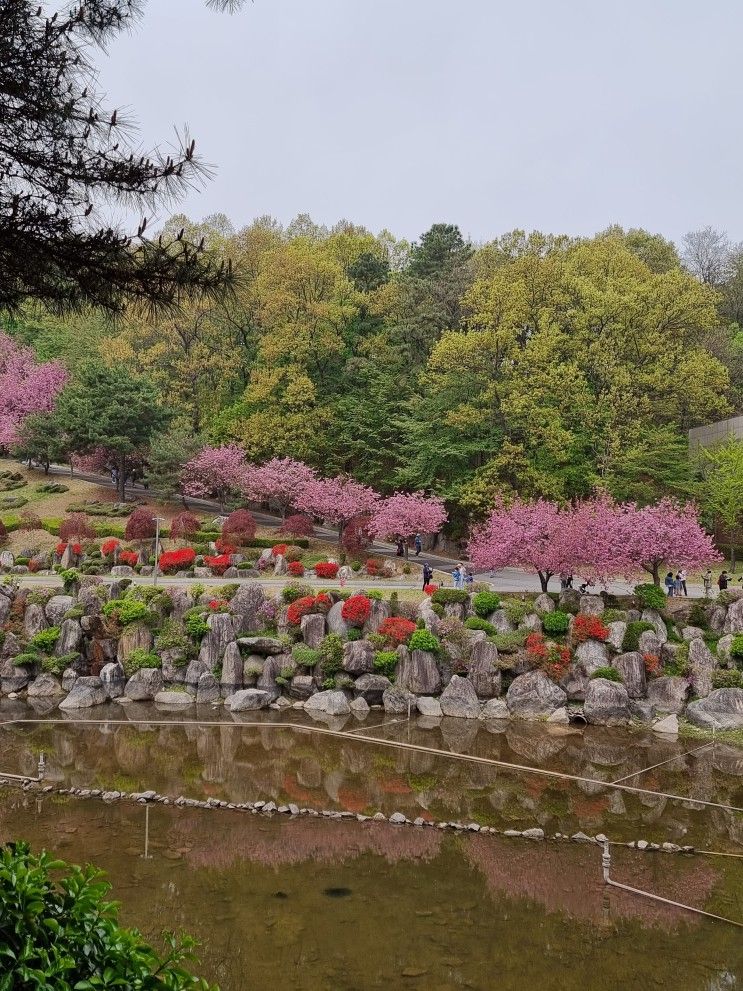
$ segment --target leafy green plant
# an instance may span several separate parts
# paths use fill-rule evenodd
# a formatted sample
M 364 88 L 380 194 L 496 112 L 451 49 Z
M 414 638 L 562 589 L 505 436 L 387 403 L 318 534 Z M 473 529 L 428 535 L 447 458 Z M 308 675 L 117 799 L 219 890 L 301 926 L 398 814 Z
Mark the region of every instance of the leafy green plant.
M 182 628 L 173 620 L 166 620 L 156 637 L 155 641 L 155 645 L 158 650 L 180 650 L 187 651 L 192 645 L 191 641 Z
M 570 624 L 570 615 L 560 610 L 553 610 L 555 611 L 545 613 L 542 617 L 542 623 L 544 632 L 550 635 L 560 635 L 567 632 Z
M 737 659 L 743 659 L 743 634 L 734 635 L 730 648 L 730 652 L 733 657 Z
M 350 627 L 347 632 L 346 637 L 348 641 L 353 642 L 360 640 L 363 636 L 362 630 L 355 627 Z
M 652 631 L 655 629 L 652 624 L 644 621 L 633 621 L 628 624 L 623 638 L 622 647 L 623 652 L 633 652 L 638 650 L 641 634 L 646 631 Z
M 64 617 L 65 620 L 70 619 L 78 619 L 82 618 L 84 614 L 84 610 L 82 606 L 73 606 L 65 612 Z
M 483 618 L 477 617 L 468 617 L 465 621 L 464 625 L 467 629 L 484 631 L 489 636 L 494 636 L 497 632 L 497 628 Z
M 245 676 L 249 678 L 254 678 L 258 677 L 262 674 L 263 668 L 263 664 L 253 661 L 245 663 L 244 672 Z
M 60 628 L 55 626 L 40 631 L 33 636 L 29 642 L 29 647 L 41 652 L 48 653 L 53 650 L 60 635 Z
M 591 675 L 591 679 L 603 679 L 615 682 L 622 682 L 623 680 L 619 671 L 615 668 L 607 666 L 603 666 L 596 669 Z
M 151 620 L 152 616 L 146 603 L 134 598 L 127 597 L 110 601 L 104 605 L 103 612 L 106 617 L 112 617 L 123 627 Z
M 142 668 L 161 668 L 161 659 L 157 654 L 144 648 L 136 648 L 131 651 L 123 662 L 124 671 L 127 677 L 130 677 Z
M 344 649 L 344 645 L 343 641 L 339 635 L 332 633 L 328 633 L 319 644 L 318 651 L 323 673 L 326 677 L 333 675 L 342 669 L 342 665 Z
M 206 982 L 189 974 L 183 964 L 193 959 L 194 940 L 186 937 L 179 941 L 169 933 L 165 935 L 166 952 L 162 957 L 136 930 L 123 927 L 119 922 L 117 904 L 105 900 L 110 888 L 101 872 L 91 866 L 80 868 L 55 859 L 45 851 L 34 855 L 26 843 L 14 843 L 0 847 L 0 903 L 4 907 L 0 924 L 0 951 L 3 961 L 0 976 L 0 987 L 9 991 L 48 991 L 74 988 L 83 991 L 110 988 L 133 989 L 158 988 L 169 991 L 210 991 Z
M 709 627 L 708 617 L 704 607 L 699 602 L 694 602 L 691 607 L 688 619 L 688 624 L 703 630 L 707 630 Z
M 198 642 L 209 632 L 209 627 L 200 606 L 193 610 L 189 610 L 184 616 L 184 625 L 187 632 L 192 639 Z
M 292 651 L 292 656 L 295 662 L 302 667 L 313 668 L 320 662 L 320 650 L 311 648 L 304 644 L 296 644 Z
M 463 604 L 469 602 L 469 593 L 464 590 L 448 588 L 440 588 L 435 591 L 431 597 L 432 602 L 443 605 L 452 603 Z
M 533 611 L 532 603 L 516 599 L 504 599 L 502 605 L 508 618 L 513 624 L 517 625 L 522 622 L 527 615 Z
M 739 670 L 717 669 L 712 672 L 712 686 L 714 689 L 723 688 L 743 688 L 743 671 Z
M 601 618 L 606 625 L 615 622 L 626 622 L 627 618 L 627 614 L 625 610 L 614 608 L 607 608 L 602 615 Z
M 311 585 L 294 582 L 290 582 L 282 590 L 281 595 L 284 602 L 290 604 L 301 598 L 314 595 L 314 589 Z
M 441 647 L 439 639 L 429 631 L 425 629 L 417 629 L 412 634 L 409 640 L 408 645 L 410 650 L 422 650 L 437 654 Z
M 527 638 L 531 631 L 527 630 L 518 630 L 510 632 L 498 633 L 489 638 L 495 645 L 499 651 L 506 654 L 511 653 L 516 653 L 525 645 Z
M 77 586 L 80 578 L 80 573 L 75 569 L 66 569 L 59 572 L 61 578 L 63 583 L 64 591 L 69 592 Z
M 474 610 L 478 617 L 486 618 L 499 608 L 501 603 L 501 598 L 497 593 L 490 591 L 479 591 L 473 597 L 472 603 Z
M 645 583 L 635 586 L 634 593 L 642 607 L 646 609 L 660 610 L 664 609 L 667 603 L 666 596 L 661 588 L 651 583 Z
M 370 600 L 379 601 L 383 601 L 383 594 L 380 590 L 376 589 L 375 590 L 367 591 L 366 595 Z
M 664 660 L 663 667 L 664 674 L 675 676 L 684 676 L 688 673 L 689 661 L 689 643 L 685 642 L 678 645 L 675 649 L 674 655 Z
M 68 655 L 61 657 L 52 656 L 44 658 L 41 664 L 42 672 L 59 676 L 63 674 L 65 669 L 69 666 Z
M 399 659 L 396 651 L 376 651 L 373 664 L 375 671 L 388 677 L 392 677 L 395 673 L 395 669 Z
M 38 653 L 28 651 L 24 651 L 13 658 L 13 665 L 19 667 L 32 667 L 41 663 L 43 659 Z

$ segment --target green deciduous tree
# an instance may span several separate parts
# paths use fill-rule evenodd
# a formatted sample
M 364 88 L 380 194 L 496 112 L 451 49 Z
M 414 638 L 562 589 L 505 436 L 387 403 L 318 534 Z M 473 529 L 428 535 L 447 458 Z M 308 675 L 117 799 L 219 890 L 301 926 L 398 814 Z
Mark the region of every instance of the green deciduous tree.
M 725 443 L 701 451 L 708 466 L 704 484 L 704 505 L 708 512 L 723 522 L 730 537 L 731 570 L 735 572 L 735 533 L 743 524 L 743 442 L 732 437 Z

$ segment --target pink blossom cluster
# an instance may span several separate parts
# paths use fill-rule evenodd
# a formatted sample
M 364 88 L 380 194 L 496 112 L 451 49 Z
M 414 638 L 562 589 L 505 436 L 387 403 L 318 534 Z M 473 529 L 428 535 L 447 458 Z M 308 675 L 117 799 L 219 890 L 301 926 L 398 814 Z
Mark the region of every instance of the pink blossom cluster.
M 35 354 L 31 348 L 20 345 L 5 333 L 0 332 L 0 446 L 8 447 L 16 441 L 19 427 L 29 415 L 51 412 L 57 395 L 67 381 L 67 372 L 61 363 L 54 361 L 37 363 Z

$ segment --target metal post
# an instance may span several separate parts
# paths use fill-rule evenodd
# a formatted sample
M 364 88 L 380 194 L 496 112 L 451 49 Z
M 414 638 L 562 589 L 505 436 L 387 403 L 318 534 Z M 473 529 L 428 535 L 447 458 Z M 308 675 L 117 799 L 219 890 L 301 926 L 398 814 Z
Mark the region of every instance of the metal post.
M 39 757 L 37 772 L 37 777 L 39 781 L 43 780 L 45 776 L 45 755 L 42 750 Z
M 148 803 L 145 807 L 145 838 L 143 859 L 152 859 L 149 853 L 149 817 L 150 807 Z
M 604 882 L 607 883 L 611 880 L 609 874 L 611 863 L 611 858 L 609 846 L 609 842 L 605 841 L 603 845 L 602 863 L 603 877 Z

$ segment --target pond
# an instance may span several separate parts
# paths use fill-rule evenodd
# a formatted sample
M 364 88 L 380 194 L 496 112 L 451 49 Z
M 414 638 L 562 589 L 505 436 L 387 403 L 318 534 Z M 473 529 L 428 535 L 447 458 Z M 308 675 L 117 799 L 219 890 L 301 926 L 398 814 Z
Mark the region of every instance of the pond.
M 6 786 L 0 792 L 0 840 L 22 837 L 69 860 L 94 862 L 108 871 L 125 920 L 154 937 L 164 927 L 185 929 L 201 940 L 201 972 L 227 991 L 240 991 L 282 979 L 300 989 L 447 988 L 620 988 L 653 986 L 711 991 L 743 987 L 743 941 L 740 930 L 601 884 L 601 850 L 593 845 L 534 841 L 377 823 L 252 815 L 238 812 L 152 806 L 149 813 L 148 857 L 144 858 L 146 809 L 136 804 L 87 801 L 51 793 L 40 798 Z M 667 841 L 718 852 L 743 853 L 743 815 L 697 802 L 743 806 L 743 751 L 724 744 L 666 740 L 650 734 L 511 723 L 499 727 L 448 719 L 437 725 L 391 721 L 374 713 L 362 724 L 346 723 L 343 738 L 316 734 L 303 714 L 282 717 L 305 728 L 266 726 L 282 719 L 274 712 L 235 722 L 227 713 L 197 711 L 211 726 L 184 725 L 146 705 L 108 706 L 90 722 L 14 722 L 2 727 L 2 770 L 34 774 L 39 753 L 47 755 L 47 784 L 115 789 L 241 802 L 259 800 L 365 813 L 401 811 L 411 819 L 452 820 L 517 829 L 540 826 L 548 833 L 605 832 L 611 839 Z M 618 881 L 731 918 L 743 920 L 743 860 L 732 857 L 654 854 L 614 847 L 612 874 Z M 577 782 L 354 740 L 361 734 L 558 771 L 584 778 Z M 0 721 L 34 717 L 27 707 L 2 700 Z M 661 766 L 625 782 L 648 792 L 632 792 L 604 786 L 656 764 Z M 682 800 L 662 798 L 654 790 L 682 796 Z

